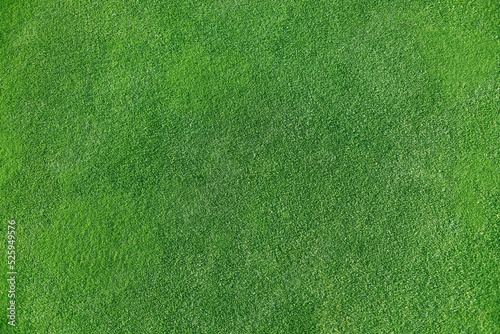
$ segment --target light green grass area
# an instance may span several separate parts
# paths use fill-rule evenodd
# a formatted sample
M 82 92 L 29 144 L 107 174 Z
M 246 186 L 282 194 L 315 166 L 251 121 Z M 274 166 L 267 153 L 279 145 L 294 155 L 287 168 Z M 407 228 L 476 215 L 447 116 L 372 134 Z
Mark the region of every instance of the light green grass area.
M 497 1 L 353 1 L 349 0 L 283 1 L 170 1 L 4 0 L 0 6 L 0 204 L 2 247 L 7 250 L 7 220 L 17 220 L 17 329 L 7 325 L 6 311 L 1 312 L 0 333 L 500 333 L 500 38 L 500 6 Z M 0 310 L 7 309 L 7 255 L 1 250 Z

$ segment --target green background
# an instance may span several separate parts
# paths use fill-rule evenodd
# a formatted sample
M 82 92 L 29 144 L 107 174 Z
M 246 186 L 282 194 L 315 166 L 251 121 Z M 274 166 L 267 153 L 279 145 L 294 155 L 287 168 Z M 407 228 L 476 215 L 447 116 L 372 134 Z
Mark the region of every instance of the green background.
M 3 0 L 0 6 L 0 216 L 3 253 L 0 271 L 1 332 L 40 333 L 500 333 L 500 4 L 496 1 L 333 1 L 249 1 L 245 0 L 173 1 Z M 7 326 L 7 220 L 17 221 L 17 330 Z

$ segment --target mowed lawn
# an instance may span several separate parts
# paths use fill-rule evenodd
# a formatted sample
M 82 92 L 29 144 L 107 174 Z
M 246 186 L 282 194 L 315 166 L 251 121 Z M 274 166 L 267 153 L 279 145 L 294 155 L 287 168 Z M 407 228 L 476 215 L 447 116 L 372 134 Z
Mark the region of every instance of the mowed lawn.
M 500 3 L 493 0 L 451 1 L 297 0 L 279 1 L 193 0 L 177 1 L 3 0 L 0 5 L 0 164 L 1 262 L 0 333 L 500 333 Z M 7 220 L 17 220 L 17 329 L 7 325 Z

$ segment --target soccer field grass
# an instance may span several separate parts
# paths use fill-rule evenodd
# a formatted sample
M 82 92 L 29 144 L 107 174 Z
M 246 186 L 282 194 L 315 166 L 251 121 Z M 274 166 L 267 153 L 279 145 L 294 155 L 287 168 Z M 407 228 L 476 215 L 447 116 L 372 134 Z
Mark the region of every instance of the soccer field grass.
M 500 38 L 500 2 L 491 0 L 454 1 L 246 0 L 175 1 L 3 0 L 0 5 L 0 249 L 1 333 L 500 333 Z M 9 297 L 8 222 L 15 219 L 15 298 Z M 15 300 L 15 327 L 8 324 L 7 307 Z

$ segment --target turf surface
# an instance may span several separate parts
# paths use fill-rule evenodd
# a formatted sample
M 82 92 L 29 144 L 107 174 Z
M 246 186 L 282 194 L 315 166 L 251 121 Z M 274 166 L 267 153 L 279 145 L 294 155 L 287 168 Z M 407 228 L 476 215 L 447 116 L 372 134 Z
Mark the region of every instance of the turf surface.
M 500 4 L 496 1 L 269 1 L 171 1 L 3 0 L 0 6 L 0 168 L 2 236 L 6 236 L 8 219 L 17 221 L 17 329 L 8 325 L 4 315 L 0 325 L 1 333 L 500 333 Z M 1 309 L 7 308 L 7 256 L 1 262 Z

